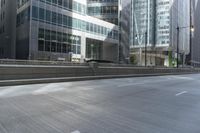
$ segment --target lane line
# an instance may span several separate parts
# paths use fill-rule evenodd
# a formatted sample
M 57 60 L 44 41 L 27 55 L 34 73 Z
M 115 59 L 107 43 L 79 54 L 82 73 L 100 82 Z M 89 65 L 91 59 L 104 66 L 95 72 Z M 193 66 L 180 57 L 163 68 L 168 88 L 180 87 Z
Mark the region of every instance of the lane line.
M 150 83 L 156 83 L 169 81 L 172 79 L 162 79 L 160 80 L 156 80 L 152 81 L 154 80 L 147 81 L 136 83 L 127 83 L 116 86 L 118 87 L 126 87 L 136 85 L 142 85 Z
M 174 96 L 178 96 L 188 93 L 187 91 L 183 91 L 183 92 L 178 93 Z
M 79 133 L 81 132 L 77 130 L 72 132 L 70 133 Z
M 136 85 L 141 85 L 145 84 L 145 82 L 143 83 L 129 83 L 116 86 L 119 87 L 126 87 Z

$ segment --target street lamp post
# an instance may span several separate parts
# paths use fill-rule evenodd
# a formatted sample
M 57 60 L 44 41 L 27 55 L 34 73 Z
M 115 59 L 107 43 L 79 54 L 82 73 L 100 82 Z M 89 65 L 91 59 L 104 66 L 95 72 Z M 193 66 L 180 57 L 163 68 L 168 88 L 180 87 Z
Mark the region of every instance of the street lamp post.
M 189 63 L 187 64 L 192 65 L 192 33 L 194 29 L 193 27 L 192 18 L 192 2 L 193 4 L 192 0 L 190 0 L 190 28 L 191 26 L 190 35 L 190 41 L 189 39 L 190 43 L 189 45 L 190 45 L 189 61 Z
M 179 68 L 179 35 L 180 27 L 178 25 L 177 30 L 177 68 Z
M 143 34 L 136 34 L 136 38 L 138 39 L 141 38 L 137 36 L 144 35 L 145 35 L 145 51 L 144 49 L 145 53 L 145 68 L 147 65 L 147 40 L 148 42 L 147 37 L 147 31 Z
M 179 60 L 179 37 L 180 29 L 183 29 L 190 28 L 190 32 L 194 32 L 194 26 L 193 25 L 189 25 L 191 26 L 181 27 L 177 26 L 177 68 L 179 68 L 179 62 L 178 64 Z M 191 44 L 190 43 L 190 45 L 191 45 Z M 191 49 L 191 48 L 190 47 L 190 49 Z
M 190 25 L 186 27 L 179 27 L 179 24 L 177 27 L 177 69 L 179 66 L 178 61 L 180 60 L 178 59 L 179 53 L 179 35 L 180 29 L 190 28 L 190 41 L 189 39 L 190 43 L 189 41 L 190 51 L 190 56 L 189 54 L 190 58 L 190 65 L 191 63 L 192 58 L 191 60 L 191 58 L 192 54 L 191 56 L 192 52 L 192 32 L 194 32 L 194 26 L 192 24 L 192 0 L 190 0 L 190 4 L 189 2 L 190 6 L 189 9 L 190 7 L 189 11 L 190 9 Z M 179 9 L 179 5 L 178 0 L 177 1 L 178 7 Z M 177 11 L 179 10 L 178 8 Z M 178 15 L 178 12 L 177 13 Z
M 145 68 L 147 65 L 147 32 L 145 32 Z
M 192 44 L 192 32 L 190 29 L 190 38 L 189 42 L 190 40 L 189 46 L 190 44 L 190 49 L 189 53 L 190 51 L 189 56 L 189 63 L 187 62 L 188 65 L 192 65 L 191 61 L 192 59 L 192 46 L 191 48 Z M 192 0 L 190 0 L 190 26 L 192 26 Z

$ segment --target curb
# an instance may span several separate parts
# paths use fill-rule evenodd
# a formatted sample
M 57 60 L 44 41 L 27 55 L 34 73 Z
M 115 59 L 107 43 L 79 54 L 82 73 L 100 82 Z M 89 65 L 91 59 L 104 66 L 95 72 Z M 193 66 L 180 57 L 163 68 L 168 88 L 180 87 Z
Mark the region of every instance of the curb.
M 0 83 L 0 87 L 7 86 L 21 85 L 38 84 L 52 83 L 67 82 L 83 81 L 92 80 L 109 79 L 119 78 L 123 78 L 138 77 L 145 77 L 158 76 L 175 75 L 193 74 L 197 74 L 194 72 L 183 72 L 181 73 L 165 73 L 149 74 L 139 74 L 123 75 L 111 75 L 95 76 L 91 76 L 75 77 L 68 77 L 52 78 L 48 78 L 32 79 L 27 79 L 11 80 L 1 80 Z

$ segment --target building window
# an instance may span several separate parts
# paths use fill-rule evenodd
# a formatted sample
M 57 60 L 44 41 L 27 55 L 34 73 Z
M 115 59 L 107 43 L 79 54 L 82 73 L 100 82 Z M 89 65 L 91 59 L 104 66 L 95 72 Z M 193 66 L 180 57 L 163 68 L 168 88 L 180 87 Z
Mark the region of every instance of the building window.
M 81 37 L 65 33 L 53 31 L 47 30 L 40 28 L 38 34 L 38 50 L 41 51 L 55 52 L 62 53 L 66 53 L 73 52 L 75 54 L 80 54 L 81 44 Z
M 47 22 L 51 22 L 51 11 L 47 10 L 46 11 L 46 20 Z
M 0 56 L 3 56 L 4 54 L 4 48 L 0 48 Z
M 44 39 L 44 29 L 39 29 L 39 39 Z
M 51 52 L 56 52 L 56 42 L 52 42 L 51 45 Z
M 61 6 L 62 6 L 62 0 L 58 0 L 58 5 Z
M 45 40 L 50 40 L 50 36 L 51 36 L 50 30 L 45 30 Z
M 56 42 L 57 38 L 56 31 L 51 31 L 51 40 L 55 42 Z
M 23 10 L 19 13 L 17 15 L 17 26 L 21 26 L 19 25 L 26 23 L 24 22 L 28 22 L 30 19 L 30 7 L 27 8 Z
M 44 40 L 39 40 L 38 43 L 38 50 L 40 51 L 44 51 L 45 49 Z
M 60 53 L 61 53 L 62 47 L 61 43 L 57 43 L 57 52 Z
M 45 51 L 50 52 L 51 48 L 51 43 L 49 41 L 45 41 Z
M 62 14 L 58 14 L 58 24 L 61 25 L 62 25 Z
M 39 8 L 39 19 L 44 20 L 45 20 L 45 12 L 43 8 Z
M 86 41 L 86 58 L 95 59 L 101 59 L 102 57 L 103 42 L 101 41 L 87 38 Z
M 66 44 L 61 45 L 63 46 L 62 49 L 62 53 L 67 53 L 67 48 Z
M 95 24 L 87 22 L 83 20 L 78 19 L 67 16 L 63 14 L 58 13 L 47 10 L 41 9 L 40 7 L 39 12 L 39 21 L 37 17 L 38 17 L 37 13 L 34 13 L 33 16 L 33 20 L 37 21 L 46 22 L 44 23 L 49 23 L 63 27 L 63 26 L 69 28 L 76 29 L 82 31 L 86 31 L 94 34 L 98 34 L 102 36 L 106 36 L 106 37 L 118 40 L 117 36 L 118 32 L 108 28 L 100 26 L 100 24 Z M 19 22 L 23 22 L 23 18 L 21 21 L 21 17 L 22 19 L 24 15 L 23 13 L 22 16 L 18 16 L 19 18 Z M 31 11 L 37 11 L 37 7 L 33 7 L 33 10 Z M 117 22 L 117 19 L 112 19 L 110 20 L 115 21 Z M 109 36 L 107 36 L 108 34 L 109 31 Z M 115 31 L 115 36 L 114 34 Z
M 32 8 L 32 17 L 37 18 L 38 18 L 38 8 L 34 6 Z
M 57 0 L 52 0 L 53 5 L 54 4 L 57 4 Z
M 57 17 L 57 13 L 53 12 L 52 13 L 52 22 L 56 24 Z

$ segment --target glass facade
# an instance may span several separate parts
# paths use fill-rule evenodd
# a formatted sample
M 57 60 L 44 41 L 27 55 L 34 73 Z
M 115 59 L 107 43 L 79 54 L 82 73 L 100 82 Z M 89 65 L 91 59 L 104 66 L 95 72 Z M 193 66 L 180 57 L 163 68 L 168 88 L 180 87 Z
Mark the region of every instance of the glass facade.
M 63 9 L 72 11 L 77 13 L 84 14 L 85 16 L 86 12 L 86 5 L 84 5 L 75 1 L 71 0 L 39 0 L 40 2 L 44 2 L 44 3 L 59 7 Z
M 118 6 L 99 6 L 97 7 L 88 7 L 88 15 L 93 16 L 99 16 L 103 15 L 106 16 L 110 16 L 110 18 L 106 17 L 108 18 L 103 18 L 103 20 L 113 23 L 118 25 L 118 19 L 114 17 L 118 16 Z
M 133 34 L 133 38 L 132 36 L 133 41 L 133 45 L 137 46 L 144 47 L 145 41 L 145 33 L 147 33 L 147 41 L 148 45 L 152 45 L 156 42 L 154 42 L 155 30 L 155 14 L 154 16 L 155 10 L 155 6 L 154 0 L 134 0 L 132 4 L 132 14 Z
M 200 24 L 199 26 L 200 22 L 199 14 L 200 12 L 200 2 L 199 0 L 193 1 L 195 0 L 191 1 L 191 9 L 192 15 L 191 17 L 192 21 L 191 25 L 194 25 L 195 31 L 194 29 L 194 33 L 192 33 L 192 37 L 191 44 L 192 45 L 191 52 L 191 64 L 194 66 L 200 67 L 200 51 L 199 53 L 200 47 L 200 36 L 199 38 L 200 32 Z
M 146 58 L 147 62 L 145 62 L 149 65 L 159 65 L 172 66 L 173 62 L 175 62 L 176 54 L 177 53 L 182 56 L 182 60 L 188 52 L 189 43 L 188 39 L 189 35 L 189 9 L 189 0 L 179 0 L 175 1 L 169 0 L 133 0 L 131 6 L 132 4 L 132 32 L 133 30 L 131 45 L 131 54 L 132 58 L 136 58 L 139 65 L 143 65 Z M 182 27 L 188 27 L 188 28 L 180 28 L 179 37 L 177 35 L 177 26 Z M 145 57 L 145 40 L 147 40 L 146 55 Z M 177 46 L 179 45 L 179 51 L 176 50 Z M 179 39 L 179 44 L 177 42 L 178 37 Z M 144 34 L 147 33 L 147 36 Z
M 87 50 L 86 55 L 86 57 L 90 59 L 98 59 L 96 60 L 102 59 L 103 44 L 103 41 L 95 40 L 96 39 L 91 39 L 87 38 L 86 41 L 86 52 Z
M 18 48 L 17 57 L 22 59 L 27 59 L 52 60 L 56 60 L 60 58 L 71 61 L 70 58 L 76 58 L 77 62 L 81 60 L 81 58 L 98 59 L 102 59 L 103 55 L 103 45 L 106 45 L 107 41 L 110 44 L 115 45 L 119 38 L 118 31 L 112 24 L 107 25 L 107 23 L 101 24 L 101 20 L 94 18 L 94 21 L 87 20 L 93 17 L 87 16 L 86 8 L 87 10 L 86 0 L 80 2 L 72 0 L 34 0 L 30 2 L 27 0 L 25 1 L 21 0 L 18 6 L 17 13 L 17 32 L 21 34 L 17 34 L 17 43 L 19 43 Z M 104 43 L 103 44 L 103 39 L 106 39 Z M 23 46 L 23 50 L 21 49 Z
M 118 2 L 118 0 L 87 0 L 90 2 L 95 2 L 93 3 L 100 2 L 109 2 L 107 3 L 111 2 L 109 3 Z
M 176 32 L 176 28 L 178 23 L 181 27 L 181 25 L 188 26 L 188 21 L 186 20 L 188 17 L 188 4 L 189 6 L 188 0 L 184 0 L 184 2 L 178 1 L 174 2 L 170 0 L 134 0 L 133 3 L 133 13 L 132 11 L 133 17 L 132 19 L 133 23 L 133 30 L 134 34 L 132 38 L 133 38 L 135 46 L 140 45 L 144 46 L 145 40 L 144 33 L 146 32 L 148 33 L 147 37 L 149 47 L 150 46 L 168 46 L 172 44 L 174 40 L 172 38 L 170 41 L 170 37 L 175 34 L 171 31 Z M 178 8 L 179 5 L 179 10 Z
M 19 8 L 26 4 L 29 0 L 17 0 L 17 8 Z
M 165 45 L 169 45 L 170 43 L 170 1 L 157 0 L 156 3 L 156 17 L 157 15 L 156 20 L 156 45 L 160 46 Z
M 81 44 L 81 38 L 80 36 L 70 35 L 72 34 L 63 33 L 59 32 L 40 28 L 39 30 L 38 37 L 38 50 L 41 51 L 52 52 L 63 53 L 67 53 L 80 54 Z
M 130 49 L 131 34 L 133 34 L 131 20 L 132 18 L 132 11 L 131 13 L 132 9 L 132 0 L 122 0 L 121 3 L 121 8 L 122 10 L 120 12 L 120 35 L 121 33 L 120 38 L 119 55 L 119 59 L 120 63 L 129 63 Z
M 118 4 L 118 0 L 88 0 L 88 4 L 87 13 L 88 15 L 93 16 L 95 17 L 111 23 L 118 25 L 118 12 L 119 8 Z
M 78 19 L 59 13 L 49 10 L 48 10 L 34 6 L 32 8 L 32 18 L 33 20 L 42 22 L 50 24 L 55 25 L 72 29 L 74 29 L 90 33 L 98 35 L 108 37 L 106 38 L 118 39 L 118 31 L 110 29 L 107 28 L 100 25 L 99 25 L 92 23 L 87 22 L 83 20 Z
M 30 19 L 30 7 L 27 8 L 23 10 L 19 13 L 17 15 L 17 27 L 29 21 Z

